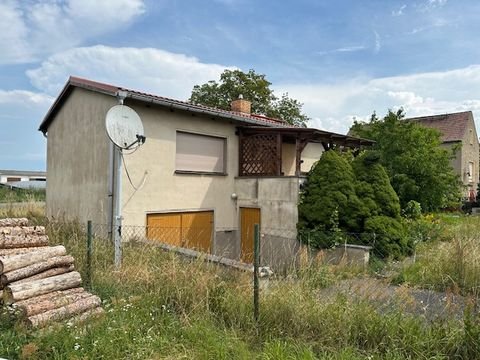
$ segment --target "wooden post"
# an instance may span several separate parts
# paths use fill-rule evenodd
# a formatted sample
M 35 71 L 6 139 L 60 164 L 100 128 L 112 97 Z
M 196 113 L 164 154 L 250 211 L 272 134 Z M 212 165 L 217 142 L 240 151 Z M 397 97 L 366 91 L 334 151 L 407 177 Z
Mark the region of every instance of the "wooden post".
M 295 173 L 296 176 L 299 176 L 301 172 L 301 152 L 300 145 L 301 147 L 301 142 L 298 136 L 297 136 L 295 140 L 297 141 L 295 141 L 296 159 L 295 157 L 296 162 Z
M 302 164 L 301 156 L 303 152 L 303 151 L 308 144 L 309 142 L 308 138 L 303 137 L 301 139 L 299 134 L 297 134 L 296 137 L 296 144 L 295 142 L 296 148 L 296 166 L 295 175 L 300 177 L 301 173 L 301 162 Z
M 244 143 L 244 137 L 243 132 L 240 128 L 239 131 L 239 136 L 238 140 L 239 144 L 238 149 L 238 165 L 239 167 L 238 172 L 238 176 L 242 176 L 247 174 L 244 173 L 244 163 L 243 159 Z
M 259 317 L 259 270 L 260 254 L 259 237 L 260 239 L 259 232 L 259 224 L 254 224 L 254 282 L 254 317 L 255 323 L 258 323 Z
M 277 134 L 276 155 L 276 176 L 281 176 L 282 166 L 282 136 L 279 132 L 279 134 Z

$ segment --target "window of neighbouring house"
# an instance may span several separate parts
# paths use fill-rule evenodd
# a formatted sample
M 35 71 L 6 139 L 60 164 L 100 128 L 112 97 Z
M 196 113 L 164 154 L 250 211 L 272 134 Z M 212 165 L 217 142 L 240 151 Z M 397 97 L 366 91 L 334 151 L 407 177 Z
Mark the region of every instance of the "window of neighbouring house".
M 473 181 L 474 171 L 474 164 L 473 162 L 469 162 L 468 169 L 468 178 L 469 182 L 472 182 Z
M 7 177 L 6 181 L 9 182 L 17 182 L 21 181 L 21 178 L 19 177 Z
M 175 166 L 176 172 L 212 173 L 213 174 L 225 174 L 226 142 L 226 138 L 177 131 L 176 138 L 176 162 Z

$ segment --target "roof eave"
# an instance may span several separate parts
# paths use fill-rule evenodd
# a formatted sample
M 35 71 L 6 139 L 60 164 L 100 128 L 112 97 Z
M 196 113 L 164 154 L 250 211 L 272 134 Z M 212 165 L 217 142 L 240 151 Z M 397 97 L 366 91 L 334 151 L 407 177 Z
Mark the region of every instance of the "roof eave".
M 64 102 L 70 93 L 73 87 L 77 87 L 105 94 L 111 96 L 116 96 L 118 90 L 114 92 L 103 89 L 79 82 L 75 81 L 75 78 L 70 77 L 60 93 L 53 103 L 43 119 L 38 129 L 40 131 L 45 135 L 47 134 L 49 126 L 60 105 Z
M 263 132 L 268 132 L 273 133 L 276 131 L 284 134 L 295 135 L 300 136 L 300 134 L 307 134 L 313 136 L 311 140 L 313 141 L 317 140 L 326 141 L 335 141 L 340 142 L 346 146 L 354 145 L 359 146 L 365 145 L 366 146 L 371 146 L 375 144 L 375 141 L 367 139 L 340 134 L 312 128 L 279 127 L 240 127 L 241 130 L 248 133 Z

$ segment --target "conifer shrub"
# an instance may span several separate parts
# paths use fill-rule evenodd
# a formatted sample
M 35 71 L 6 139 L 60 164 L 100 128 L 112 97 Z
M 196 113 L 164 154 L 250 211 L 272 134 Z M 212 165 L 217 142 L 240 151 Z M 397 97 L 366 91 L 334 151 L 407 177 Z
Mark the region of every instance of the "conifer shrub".
M 322 154 L 321 158 L 312 169 L 307 178 L 307 182 L 302 193 L 301 202 L 299 205 L 299 227 L 303 229 L 316 229 L 326 231 L 330 231 L 336 226 L 332 222 L 332 215 L 338 210 L 338 226 L 342 229 L 349 228 L 351 220 L 349 214 L 348 208 L 350 203 L 358 201 L 355 191 L 355 180 L 352 168 L 349 162 L 336 151 L 327 151 Z
M 408 240 L 405 227 L 400 220 L 385 216 L 375 216 L 366 220 L 364 228 L 366 245 L 373 245 L 373 255 L 382 258 L 388 258 L 398 259 L 411 253 L 413 249 L 413 247 Z
M 397 258 L 410 252 L 412 246 L 408 243 L 405 228 L 402 222 L 400 210 L 400 201 L 390 182 L 387 172 L 380 162 L 380 156 L 377 152 L 369 151 L 363 152 L 354 159 L 334 151 L 326 151 L 308 175 L 299 206 L 299 239 L 310 246 L 321 248 L 331 247 L 339 242 L 339 238 L 345 241 L 345 237 L 339 234 L 339 230 L 343 233 L 354 233 L 351 239 L 346 240 L 351 242 L 374 246 L 374 252 L 377 256 Z

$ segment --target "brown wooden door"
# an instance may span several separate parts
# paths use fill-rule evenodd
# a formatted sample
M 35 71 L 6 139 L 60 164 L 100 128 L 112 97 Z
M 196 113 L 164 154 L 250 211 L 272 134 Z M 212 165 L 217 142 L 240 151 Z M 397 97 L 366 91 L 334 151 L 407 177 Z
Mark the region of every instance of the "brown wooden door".
M 256 208 L 240 208 L 241 234 L 241 261 L 247 263 L 253 263 L 254 237 L 254 224 L 260 224 L 261 217 L 260 214 L 260 209 Z
M 191 248 L 200 251 L 209 253 L 211 245 L 213 232 L 213 211 L 200 211 L 196 212 L 170 213 L 147 214 L 147 239 L 154 240 L 177 247 Z

